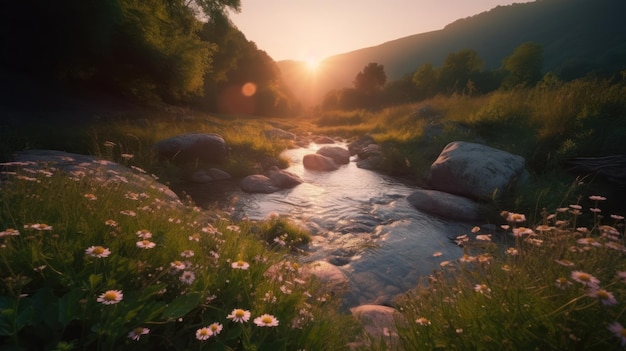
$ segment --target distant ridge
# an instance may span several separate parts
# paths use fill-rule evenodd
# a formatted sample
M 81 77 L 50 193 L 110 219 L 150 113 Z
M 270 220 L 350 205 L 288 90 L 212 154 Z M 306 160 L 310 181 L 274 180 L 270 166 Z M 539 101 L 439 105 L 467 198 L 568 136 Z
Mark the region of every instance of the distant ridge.
M 375 62 L 384 65 L 389 80 L 396 80 L 412 73 L 423 64 L 430 63 L 439 67 L 449 54 L 464 49 L 474 49 L 485 63 L 485 69 L 496 69 L 500 67 L 503 59 L 511 54 L 516 47 L 525 42 L 531 41 L 542 45 L 544 52 L 544 72 L 552 71 L 566 78 L 582 76 L 592 71 L 600 72 L 626 68 L 626 0 L 538 0 L 530 3 L 518 3 L 506 6 L 499 6 L 489 11 L 453 22 L 441 30 L 417 34 L 386 42 L 379 45 L 332 56 L 323 61 L 320 69 L 315 77 L 302 76 L 303 63 L 295 61 L 279 61 L 278 65 L 285 81 L 305 106 L 317 105 L 328 90 L 352 86 L 353 79 L 368 63 Z

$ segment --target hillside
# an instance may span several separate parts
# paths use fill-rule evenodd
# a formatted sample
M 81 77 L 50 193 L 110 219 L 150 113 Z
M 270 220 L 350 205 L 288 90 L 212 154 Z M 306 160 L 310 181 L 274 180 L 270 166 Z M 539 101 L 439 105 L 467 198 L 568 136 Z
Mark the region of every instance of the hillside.
M 278 61 L 284 79 L 305 106 L 316 105 L 328 90 L 351 86 L 355 76 L 367 63 L 374 62 L 384 65 L 389 80 L 395 80 L 413 72 L 426 62 L 440 67 L 448 54 L 464 49 L 474 49 L 485 62 L 485 69 L 498 69 L 505 57 L 510 55 L 518 45 L 530 41 L 542 45 L 544 52 L 544 72 L 552 71 L 566 79 L 582 76 L 591 71 L 608 71 L 625 68 L 626 56 L 626 22 L 622 19 L 626 10 L 626 3 L 622 0 L 538 0 L 534 2 L 502 6 L 449 24 L 444 29 L 405 37 L 375 46 L 333 56 L 324 60 L 316 75 L 304 74 L 301 63 L 292 61 Z

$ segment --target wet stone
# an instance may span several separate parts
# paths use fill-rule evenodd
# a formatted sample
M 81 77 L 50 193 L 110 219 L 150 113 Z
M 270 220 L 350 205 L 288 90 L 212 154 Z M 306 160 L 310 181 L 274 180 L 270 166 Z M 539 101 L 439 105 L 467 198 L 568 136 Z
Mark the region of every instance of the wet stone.
M 344 266 L 350 263 L 350 258 L 346 257 L 334 256 L 332 256 L 328 258 L 328 262 L 336 266 Z

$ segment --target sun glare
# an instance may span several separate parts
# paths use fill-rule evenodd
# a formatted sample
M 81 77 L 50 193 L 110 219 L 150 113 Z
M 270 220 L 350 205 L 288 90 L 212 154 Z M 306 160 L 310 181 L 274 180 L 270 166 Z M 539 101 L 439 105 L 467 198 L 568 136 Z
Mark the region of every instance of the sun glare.
M 312 57 L 310 58 L 309 58 L 305 61 L 307 69 L 311 72 L 314 72 L 319 68 L 320 62 L 318 59 Z

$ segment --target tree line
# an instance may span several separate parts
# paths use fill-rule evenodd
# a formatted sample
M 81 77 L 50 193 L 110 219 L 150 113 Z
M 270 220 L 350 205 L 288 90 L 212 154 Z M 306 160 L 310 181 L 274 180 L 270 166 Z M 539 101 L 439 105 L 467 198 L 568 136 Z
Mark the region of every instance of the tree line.
M 322 102 L 322 108 L 326 110 L 333 109 L 353 109 L 360 108 L 375 109 L 397 104 L 406 103 L 423 100 L 440 94 L 447 95 L 458 94 L 471 95 L 484 94 L 499 89 L 508 89 L 533 86 L 543 78 L 542 68 L 543 62 L 543 50 L 540 45 L 532 42 L 526 42 L 517 47 L 512 54 L 504 59 L 502 65 L 499 69 L 491 71 L 484 70 L 484 63 L 475 50 L 471 49 L 465 49 L 448 55 L 442 66 L 436 67 L 429 63 L 420 66 L 412 73 L 396 81 L 388 82 L 383 66 L 377 63 L 369 63 L 362 71 L 357 74 L 351 88 L 335 89 L 326 93 Z
M 279 71 L 274 61 L 236 28 L 228 18 L 227 10 L 240 11 L 240 0 L 63 0 L 57 1 L 35 0 L 30 1 L 12 1 L 4 4 L 0 20 L 3 54 L 0 59 L 2 69 L 73 87 L 104 90 L 145 102 L 164 102 L 218 111 L 223 100 L 234 99 L 222 95 L 231 87 L 253 82 L 255 89 L 253 96 L 247 96 L 249 111 L 229 111 L 264 115 L 285 115 L 294 113 L 298 107 L 294 98 L 282 82 Z M 237 104 L 231 103 L 229 108 L 236 108 Z

